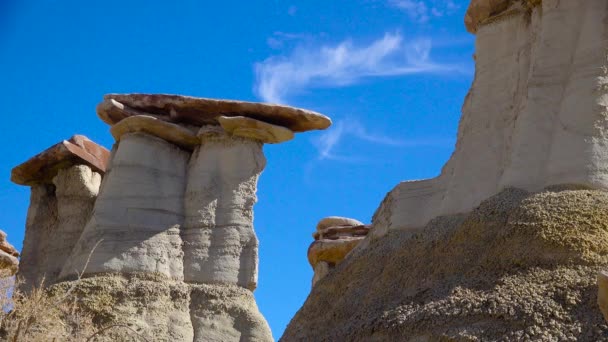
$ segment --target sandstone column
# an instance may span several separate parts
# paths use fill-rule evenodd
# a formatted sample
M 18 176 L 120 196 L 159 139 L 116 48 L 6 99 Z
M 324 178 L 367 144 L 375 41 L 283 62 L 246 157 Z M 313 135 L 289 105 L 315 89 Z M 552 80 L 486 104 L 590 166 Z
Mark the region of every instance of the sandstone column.
M 257 200 L 256 193 L 258 178 L 265 166 L 266 160 L 262 151 L 262 142 L 231 136 L 222 132 L 217 133 L 207 128 L 201 128 L 201 145 L 195 151 L 190 161 L 185 202 L 186 220 L 183 233 L 185 242 L 184 249 L 184 273 L 185 281 L 195 283 L 220 283 L 233 284 L 254 290 L 257 284 L 258 241 L 253 229 L 253 206 Z
M 183 273 L 180 230 L 183 220 L 183 197 L 185 186 L 186 167 L 189 156 L 187 152 L 164 140 L 149 134 L 148 133 L 124 133 L 114 148 L 113 156 L 92 216 L 69 260 L 63 268 L 61 278 L 73 278 L 84 269 L 84 274 L 117 273 L 146 273 L 162 275 L 170 279 L 183 279 Z M 84 268 L 88 259 L 90 263 Z
M 83 136 L 76 135 L 69 140 L 62 141 L 37 155 L 12 170 L 11 180 L 18 184 L 31 186 L 31 194 L 21 261 L 22 266 L 18 274 L 24 280 L 23 289 L 39 286 L 43 279 L 46 285 L 54 283 L 90 216 L 99 188 L 102 176 L 105 172 L 109 151 Z

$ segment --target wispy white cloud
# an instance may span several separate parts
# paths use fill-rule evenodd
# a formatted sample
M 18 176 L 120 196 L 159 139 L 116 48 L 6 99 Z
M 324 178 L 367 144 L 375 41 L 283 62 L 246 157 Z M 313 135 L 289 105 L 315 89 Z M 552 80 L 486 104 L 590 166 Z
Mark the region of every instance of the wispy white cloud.
M 360 122 L 352 118 L 346 121 L 338 121 L 329 129 L 325 131 L 313 140 L 313 144 L 316 148 L 318 152 L 318 160 L 327 160 L 347 162 L 360 162 L 366 159 L 355 155 L 347 155 L 336 152 L 339 146 L 345 139 L 358 140 L 373 144 L 379 145 L 399 147 L 417 147 L 428 146 L 445 147 L 449 146 L 451 142 L 446 139 L 396 139 L 387 135 L 375 132 L 371 132 Z
M 389 0 L 389 5 L 403 11 L 414 21 L 420 23 L 425 23 L 434 17 L 441 17 L 455 13 L 460 7 L 452 0 Z
M 300 41 L 312 38 L 306 34 L 292 33 L 288 33 L 279 31 L 275 31 L 271 37 L 266 39 L 267 45 L 273 49 L 280 49 L 285 47 L 285 43 L 289 42 Z
M 265 101 L 275 103 L 283 103 L 287 96 L 304 91 L 310 88 L 335 87 L 342 87 L 354 84 L 366 78 L 395 76 L 425 73 L 444 73 L 461 70 L 458 66 L 436 63 L 430 57 L 432 46 L 432 39 L 415 39 L 411 41 L 405 41 L 400 33 L 386 33 L 383 37 L 365 46 L 357 46 L 349 39 L 332 46 L 297 46 L 289 56 L 273 56 L 255 65 L 256 78 L 255 91 L 258 96 Z

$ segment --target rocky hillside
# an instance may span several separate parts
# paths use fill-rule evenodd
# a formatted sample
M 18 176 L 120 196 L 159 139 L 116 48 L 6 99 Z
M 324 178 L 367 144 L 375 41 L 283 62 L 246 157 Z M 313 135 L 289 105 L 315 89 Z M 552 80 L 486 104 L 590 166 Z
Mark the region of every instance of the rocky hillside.
M 550 0 L 471 0 L 465 19 L 467 30 L 476 35 L 475 78 L 463 106 L 455 150 L 437 178 L 402 182 L 387 195 L 374 215 L 369 234 L 356 248 L 315 284 L 308 299 L 287 328 L 281 341 L 608 341 L 608 329 L 601 310 L 608 316 L 608 274 L 600 272 L 608 268 L 608 173 L 607 69 L 608 3 L 604 0 L 567 1 Z
M 367 248 L 358 248 L 328 275 L 316 284 L 304 306 L 290 323 L 281 341 L 497 341 L 504 340 L 569 341 L 608 341 L 608 328 L 598 307 L 596 278 L 600 270 L 608 266 L 608 192 L 593 190 L 570 190 L 553 188 L 536 194 L 511 188 L 485 201 L 470 214 L 439 217 L 433 220 L 421 231 L 392 231 L 387 235 L 370 242 Z

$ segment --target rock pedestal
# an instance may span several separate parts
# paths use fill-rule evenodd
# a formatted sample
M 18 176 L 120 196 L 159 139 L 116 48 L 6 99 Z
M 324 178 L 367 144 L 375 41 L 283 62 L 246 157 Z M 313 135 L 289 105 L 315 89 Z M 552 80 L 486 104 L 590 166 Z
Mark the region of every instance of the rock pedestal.
M 29 277 L 36 281 L 52 267 L 54 286 L 65 287 L 75 284 L 76 292 L 86 293 L 97 287 L 97 294 L 116 303 L 114 317 L 143 327 L 154 340 L 197 341 L 272 341 L 268 325 L 258 309 L 253 296 L 257 283 L 258 261 L 258 241 L 253 228 L 253 206 L 256 201 L 257 181 L 266 164 L 262 148 L 264 143 L 278 143 L 292 139 L 295 132 L 327 128 L 332 122 L 321 114 L 285 106 L 187 97 L 174 95 L 113 94 L 106 97 L 97 107 L 98 116 L 111 126 L 110 132 L 116 140 L 99 193 L 92 209 L 86 210 L 87 220 L 71 218 L 70 223 L 79 222 L 79 231 L 60 232 L 70 236 L 72 248 L 50 266 L 37 268 L 47 250 L 31 248 L 24 256 L 32 260 Z M 27 240 L 33 247 L 41 239 L 47 239 L 63 219 L 62 213 L 48 215 L 64 197 L 50 193 L 54 190 L 44 185 L 33 190 L 31 226 L 42 227 L 43 232 L 33 232 Z M 180 299 L 163 311 L 150 305 L 143 307 L 139 293 L 121 302 L 124 293 L 107 288 L 119 283 L 126 284 L 127 289 L 146 289 L 151 297 L 167 303 L 174 295 Z M 72 177 L 61 172 L 52 181 L 59 184 Z
M 329 217 L 321 220 L 317 226 L 317 230 L 313 235 L 315 240 L 308 249 L 308 259 L 314 270 L 314 276 L 312 282 L 313 286 L 333 270 L 365 237 L 368 233 L 370 228 L 357 220 L 340 217 Z

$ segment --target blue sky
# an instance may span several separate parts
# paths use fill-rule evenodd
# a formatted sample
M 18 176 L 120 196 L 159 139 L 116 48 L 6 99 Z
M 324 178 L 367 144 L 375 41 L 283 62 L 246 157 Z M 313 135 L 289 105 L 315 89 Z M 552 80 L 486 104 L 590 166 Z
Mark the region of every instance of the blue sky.
M 277 339 L 308 295 L 312 273 L 305 255 L 318 219 L 335 214 L 368 222 L 386 193 L 401 180 L 435 177 L 453 150 L 461 106 L 473 76 L 474 37 L 464 31 L 463 19 L 468 0 L 234 1 L 152 1 L 0 0 L 0 92 L 2 123 L 2 157 L 0 163 L 0 229 L 6 230 L 10 242 L 21 249 L 30 189 L 9 183 L 10 169 L 53 144 L 78 132 L 109 148 L 114 143 L 107 126 L 96 117 L 95 107 L 105 93 L 118 92 L 176 93 L 195 96 L 285 103 L 321 112 L 333 118 L 334 126 L 327 131 L 298 134 L 294 141 L 264 147 L 269 163 L 259 182 L 259 201 L 255 208 L 255 226 L 260 242 L 260 278 L 256 298 Z

